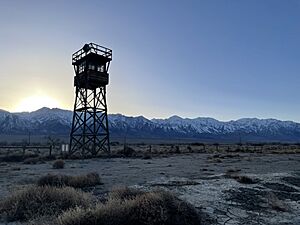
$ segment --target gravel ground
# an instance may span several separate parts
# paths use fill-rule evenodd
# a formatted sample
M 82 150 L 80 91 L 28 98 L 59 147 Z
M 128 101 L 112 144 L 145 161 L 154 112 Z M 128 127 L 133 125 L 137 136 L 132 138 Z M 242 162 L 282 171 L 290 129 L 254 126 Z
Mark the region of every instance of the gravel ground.
M 90 190 L 100 197 L 115 186 L 131 186 L 142 189 L 164 188 L 176 193 L 182 198 L 190 202 L 196 207 L 209 214 L 216 224 L 288 224 L 300 224 L 300 154 L 264 154 L 254 153 L 208 154 L 191 153 L 187 154 L 181 154 L 165 157 L 154 157 L 150 159 L 117 158 L 107 159 L 67 160 L 65 168 L 60 170 L 52 169 L 52 162 L 30 165 L 19 163 L 0 163 L 0 198 L 4 198 L 11 191 L 20 188 L 24 185 L 35 182 L 39 177 L 48 173 L 58 173 L 71 175 L 92 172 L 98 172 L 102 178 L 104 184 Z M 240 183 L 235 177 L 244 176 L 256 181 L 252 183 Z M 234 176 L 228 176 L 229 172 L 233 172 Z

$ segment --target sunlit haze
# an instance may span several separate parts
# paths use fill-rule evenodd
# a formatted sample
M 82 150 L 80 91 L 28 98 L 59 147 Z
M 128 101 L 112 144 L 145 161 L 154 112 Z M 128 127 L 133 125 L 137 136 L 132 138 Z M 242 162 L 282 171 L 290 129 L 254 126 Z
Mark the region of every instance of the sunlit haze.
M 58 101 L 48 96 L 31 96 L 23 99 L 21 99 L 20 103 L 15 106 L 17 107 L 13 110 L 16 112 L 30 112 L 39 109 L 43 107 L 56 108 L 60 107 L 60 105 Z

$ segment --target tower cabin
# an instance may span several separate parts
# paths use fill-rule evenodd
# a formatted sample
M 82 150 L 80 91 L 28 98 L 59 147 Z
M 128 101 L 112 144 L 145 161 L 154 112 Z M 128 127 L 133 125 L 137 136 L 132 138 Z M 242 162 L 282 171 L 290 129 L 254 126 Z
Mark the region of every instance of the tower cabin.
M 112 59 L 112 50 L 102 46 L 93 43 L 89 43 L 84 45 L 82 49 L 79 50 L 72 55 L 72 64 L 74 67 L 75 73 L 74 82 L 74 86 L 80 88 L 84 88 L 92 90 L 102 87 L 106 86 L 109 82 L 109 76 L 108 71 L 110 63 Z

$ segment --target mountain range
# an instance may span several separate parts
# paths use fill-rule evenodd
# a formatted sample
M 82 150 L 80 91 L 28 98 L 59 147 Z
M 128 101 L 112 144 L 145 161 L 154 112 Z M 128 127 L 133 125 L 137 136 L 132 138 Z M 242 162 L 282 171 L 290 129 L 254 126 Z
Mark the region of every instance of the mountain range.
M 291 142 L 300 142 L 300 123 L 289 121 L 282 121 L 274 119 L 268 119 L 246 118 L 224 122 L 212 118 L 200 117 L 192 119 L 175 116 L 165 119 L 148 119 L 142 116 L 132 117 L 119 114 L 109 114 L 109 126 L 112 137 L 123 137 L 139 139 L 159 139 L 174 140 L 185 139 L 203 141 L 220 141 L 229 142 L 250 141 Z M 0 109 L 0 134 L 11 135 L 25 135 L 29 133 L 39 135 L 66 135 L 70 132 L 72 120 L 72 111 L 55 108 L 51 109 L 45 107 L 38 110 L 31 112 L 11 113 Z

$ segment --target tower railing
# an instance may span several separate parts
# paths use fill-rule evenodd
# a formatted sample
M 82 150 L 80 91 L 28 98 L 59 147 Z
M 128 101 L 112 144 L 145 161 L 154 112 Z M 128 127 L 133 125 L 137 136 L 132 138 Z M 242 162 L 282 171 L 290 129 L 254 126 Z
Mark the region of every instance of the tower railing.
M 82 59 L 84 57 L 92 53 L 108 58 L 110 61 L 112 58 L 112 50 L 108 48 L 92 43 L 89 43 L 88 46 L 90 48 L 86 49 L 83 48 L 79 50 L 72 55 L 72 64 L 74 64 L 78 61 Z

